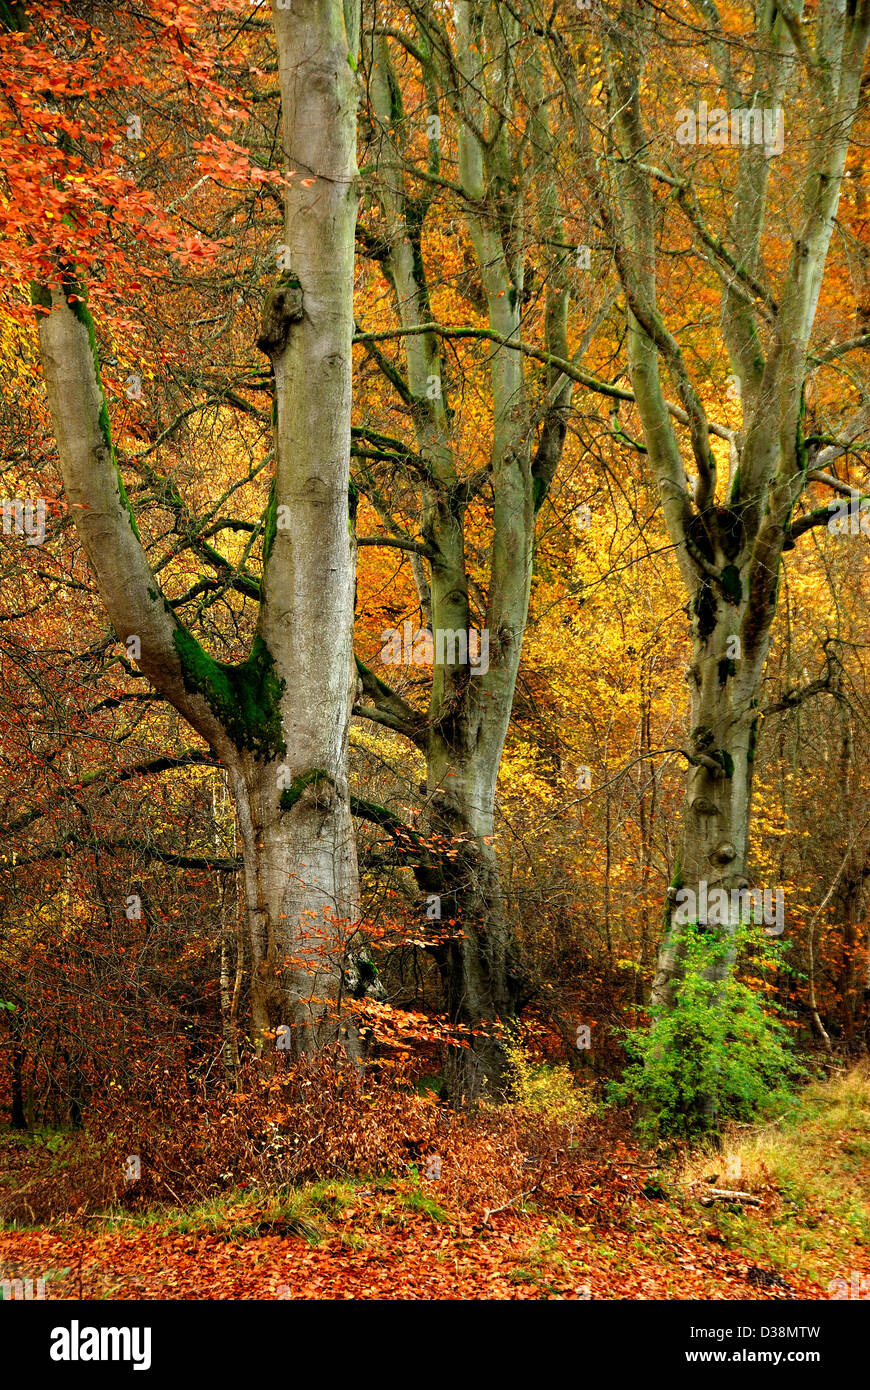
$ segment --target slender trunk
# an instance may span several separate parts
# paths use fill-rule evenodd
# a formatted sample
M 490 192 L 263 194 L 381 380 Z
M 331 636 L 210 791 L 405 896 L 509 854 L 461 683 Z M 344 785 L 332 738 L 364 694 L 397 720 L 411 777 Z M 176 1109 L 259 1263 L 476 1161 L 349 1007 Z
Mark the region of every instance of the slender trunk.
M 434 821 L 461 845 L 450 871 L 433 875 L 432 890 L 443 896 L 463 935 L 443 950 L 441 968 L 447 1007 L 455 1021 L 484 1027 L 471 1048 L 449 1058 L 451 1093 L 474 1098 L 484 1084 L 498 1091 L 506 1059 L 493 1023 L 513 1021 L 524 998 L 512 929 L 505 913 L 493 840 L 493 807 L 499 763 L 506 738 L 529 602 L 536 517 L 556 470 L 564 442 L 572 384 L 548 369 L 546 395 L 536 413 L 529 410 L 522 353 L 504 345 L 491 351 L 493 539 L 485 614 L 475 615 L 464 547 L 468 480 L 457 466 L 446 380 L 449 369 L 436 334 L 412 332 L 402 341 L 407 373 L 405 403 L 413 412 L 417 450 L 428 466 L 421 492 L 421 533 L 431 571 L 427 579 L 420 556 L 413 557 L 422 613 L 435 636 L 483 627 L 488 645 L 488 669 L 473 672 L 467 662 L 448 660 L 434 663 L 428 737 L 414 737 L 427 759 L 427 790 Z M 440 109 L 449 104 L 457 120 L 457 175 L 464 195 L 461 211 L 472 245 L 490 328 L 503 339 L 519 341 L 523 311 L 527 211 L 537 204 L 524 179 L 514 181 L 526 149 L 544 169 L 551 146 L 542 69 L 528 79 L 538 100 L 529 99 L 528 141 L 493 114 L 502 106 L 513 113 L 520 105 L 520 84 L 509 57 L 520 27 L 501 7 L 459 2 L 455 10 L 455 48 L 450 60 L 421 20 L 418 53 L 430 116 L 427 170 L 437 177 L 442 156 Z M 388 252 L 382 261 L 402 327 L 411 328 L 433 321 L 421 231 L 432 195 L 407 176 L 415 161 L 387 37 L 379 36 L 367 47 L 368 95 L 378 143 L 376 192 L 384 213 Z M 568 274 L 558 249 L 547 259 L 546 344 L 557 356 L 567 357 Z M 564 241 L 558 192 L 547 172 L 541 219 L 544 243 L 556 249 Z M 383 710 L 395 728 L 396 701 L 383 700 Z M 455 90 L 457 70 L 465 77 L 459 94 Z
M 469 1048 L 449 1048 L 445 1060 L 445 1091 L 453 1103 L 475 1102 L 484 1091 L 493 1097 L 503 1091 L 506 1065 L 502 1028 L 515 1020 L 525 998 L 513 930 L 505 913 L 500 876 L 494 845 L 493 805 L 501 746 L 489 761 L 478 755 L 462 759 L 443 743 L 434 739 L 429 754 L 430 790 L 435 808 L 434 830 L 452 842 L 454 854 L 449 875 L 442 871 L 438 883 L 442 923 L 453 923 L 437 956 L 447 1012 L 453 1021 L 480 1030 L 469 1037 Z
M 11 1127 L 15 1130 L 24 1130 L 28 1127 L 25 1110 L 24 1085 L 24 1073 L 26 1058 L 25 1050 L 18 1036 L 13 1033 L 12 1054 L 11 1099 Z
M 234 997 L 230 943 L 231 932 L 227 907 L 227 887 L 226 876 L 221 876 L 220 896 L 218 911 L 220 926 L 220 989 L 222 1036 L 223 1040 L 222 1056 L 226 1078 L 233 1086 L 238 1084 L 239 1063 L 238 1040 L 235 1027 Z M 212 802 L 213 846 L 216 854 L 220 853 L 222 841 L 220 831 L 221 820 L 225 821 L 228 798 L 225 780 L 221 778 L 220 798 L 215 783 L 212 784 Z M 242 961 L 237 955 L 236 975 Z
M 854 1050 L 858 1000 L 856 986 L 855 957 L 857 938 L 855 907 L 855 883 L 851 881 L 844 886 L 845 890 L 841 897 L 841 910 L 843 921 L 843 935 L 839 985 L 839 991 L 842 1001 L 842 1019 L 843 1035 L 847 1049 L 850 1053 Z

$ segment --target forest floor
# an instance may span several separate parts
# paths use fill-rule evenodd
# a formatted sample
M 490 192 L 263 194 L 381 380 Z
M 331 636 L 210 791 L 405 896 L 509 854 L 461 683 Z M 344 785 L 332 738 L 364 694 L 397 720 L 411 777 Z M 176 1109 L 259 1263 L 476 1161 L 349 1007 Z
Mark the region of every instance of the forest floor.
M 450 1179 L 448 1158 L 439 1180 L 428 1180 L 412 1165 L 400 1176 L 318 1182 L 271 1194 L 237 1191 L 195 1205 L 52 1220 L 39 1226 L 0 1229 L 0 1272 L 3 1278 L 45 1278 L 48 1299 L 628 1299 L 821 1299 L 870 1295 L 870 1071 L 863 1068 L 805 1089 L 789 1116 L 763 1128 L 738 1130 L 722 1152 L 684 1150 L 666 1157 L 623 1142 L 584 1152 L 582 1167 L 557 1161 L 539 1166 L 502 1210 L 489 1211 L 479 1194 Z M 0 1139 L 3 1188 L 13 1183 L 28 1140 L 7 1134 Z M 709 1200 L 711 1185 L 750 1194 L 758 1204 Z

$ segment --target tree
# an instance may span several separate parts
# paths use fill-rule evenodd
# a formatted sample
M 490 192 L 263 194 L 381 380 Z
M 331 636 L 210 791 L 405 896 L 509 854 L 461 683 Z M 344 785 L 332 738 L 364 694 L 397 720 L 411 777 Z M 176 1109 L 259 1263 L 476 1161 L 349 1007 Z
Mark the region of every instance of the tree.
M 289 1024 L 294 1051 L 307 1051 L 335 1033 L 344 948 L 356 925 L 358 886 L 346 767 L 351 702 L 354 547 L 348 512 L 354 223 L 356 219 L 356 62 L 360 20 L 352 0 L 302 0 L 291 9 L 276 8 L 273 16 L 282 103 L 286 176 L 283 274 L 264 305 L 260 344 L 274 373 L 275 469 L 265 526 L 263 579 L 257 631 L 247 660 L 235 666 L 213 660 L 167 604 L 146 558 L 115 457 L 96 347 L 95 329 L 75 262 L 61 256 L 55 275 L 34 286 L 42 364 L 66 493 L 114 630 L 152 684 L 208 743 L 227 770 L 236 806 L 244 861 L 255 1034 L 262 1040 Z M 356 1050 L 351 1028 L 343 1028 L 349 1050 Z M 66 213 L 74 222 L 80 209 L 70 202 Z
M 542 20 L 571 111 L 576 156 L 622 291 L 627 321 L 627 366 L 648 457 L 687 595 L 691 645 L 689 762 L 678 857 L 652 1000 L 668 1008 L 680 975 L 687 936 L 672 908 L 678 891 L 702 899 L 701 883 L 730 895 L 749 886 L 747 852 L 762 680 L 770 645 L 783 557 L 802 537 L 836 518 L 844 496 L 860 507 L 861 489 L 825 471 L 865 433 L 869 417 L 859 389 L 839 396 L 834 429 L 817 432 L 808 421 L 807 393 L 820 371 L 868 343 L 867 334 L 850 334 L 824 347 L 813 339 L 861 87 L 870 23 L 869 5 L 819 4 L 811 28 L 802 23 L 802 7 L 760 6 L 754 16 L 742 14 L 739 38 L 729 34 L 714 4 L 702 0 L 670 21 L 622 7 L 612 15 L 598 11 L 602 50 L 584 71 L 580 60 L 588 51 Z M 688 254 L 720 280 L 721 335 L 712 349 L 679 325 L 673 300 L 662 309 L 658 294 L 663 248 L 679 234 Z M 704 63 L 704 82 L 718 84 L 723 106 L 715 108 L 713 95 L 694 111 L 682 105 L 690 82 L 679 59 L 676 73 L 648 75 L 650 58 L 665 66 L 665 44 L 680 39 Z M 711 422 L 706 406 L 720 361 L 730 369 L 737 426 Z M 785 257 L 775 245 L 793 187 L 801 188 Z M 801 514 L 798 507 L 820 484 L 840 495 Z M 598 78 L 604 79 L 603 107 L 590 92 Z M 672 382 L 679 404 L 666 400 L 663 376 Z M 702 26 L 700 46 L 690 38 L 693 26 Z M 725 446 L 728 467 L 723 474 L 718 457 Z
M 389 285 L 397 328 L 357 334 L 412 421 L 413 445 L 385 438 L 383 432 L 359 427 L 356 455 L 383 462 L 360 464 L 359 489 L 373 501 L 387 532 L 380 543 L 409 551 L 423 625 L 432 649 L 432 687 L 426 715 L 360 662 L 364 698 L 356 712 L 404 735 L 423 753 L 426 765 L 425 802 L 432 830 L 451 849 L 448 856 L 430 856 L 416 872 L 422 889 L 440 900 L 441 917 L 460 926 L 435 948 L 448 1012 L 477 1033 L 469 1050 L 450 1052 L 447 1084 L 452 1095 L 477 1096 L 485 1082 L 498 1091 L 506 1063 L 497 1025 L 513 1023 L 532 990 L 504 906 L 495 846 L 494 815 L 497 780 L 516 687 L 532 577 L 536 525 L 562 453 L 573 382 L 550 357 L 564 363 L 570 294 L 559 207 L 549 158 L 553 136 L 542 97 L 541 47 L 500 4 L 472 5 L 462 1 L 449 22 L 428 5 L 404 5 L 396 15 L 376 15 L 362 45 L 367 86 L 368 147 L 364 171 L 379 216 L 362 227 L 362 253 L 378 263 Z M 427 240 L 433 212 L 445 213 L 445 201 L 467 236 L 475 321 L 448 327 L 434 319 L 432 286 L 441 267 Z M 487 462 L 478 469 L 463 468 L 448 354 L 464 342 L 487 349 L 481 374 L 491 395 Z M 399 464 L 417 492 L 419 511 L 407 517 L 389 503 L 388 469 Z M 544 338 L 537 356 L 549 365 L 530 388 L 523 332 Z M 492 534 L 490 558 L 482 564 L 471 559 L 481 527 Z M 402 345 L 398 362 L 385 351 L 396 337 Z

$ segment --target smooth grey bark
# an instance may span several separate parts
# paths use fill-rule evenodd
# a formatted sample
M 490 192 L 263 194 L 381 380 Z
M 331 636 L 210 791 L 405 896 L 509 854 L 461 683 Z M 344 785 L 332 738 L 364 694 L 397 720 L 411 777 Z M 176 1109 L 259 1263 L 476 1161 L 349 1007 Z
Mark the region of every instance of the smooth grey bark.
M 40 351 L 67 498 L 118 639 L 139 638 L 141 671 L 212 747 L 229 775 L 241 840 L 252 973 L 251 992 L 255 1039 L 274 1048 L 276 1030 L 284 1024 L 290 1051 L 309 1051 L 340 1032 L 350 1053 L 358 1050 L 354 1029 L 339 1013 L 345 944 L 357 925 L 358 879 L 347 779 L 348 733 L 354 684 L 352 642 L 355 545 L 348 518 L 354 237 L 358 199 L 356 157 L 358 6 L 351 0 L 295 0 L 292 9 L 275 6 L 273 16 L 281 87 L 286 185 L 284 238 L 291 268 L 266 301 L 260 345 L 272 362 L 276 394 L 275 475 L 265 528 L 262 597 L 254 644 L 247 662 L 232 668 L 210 659 L 166 604 L 143 549 L 114 457 L 90 314 L 67 285 L 38 293 Z
M 629 373 L 647 450 L 688 598 L 691 651 L 689 764 L 676 874 L 671 889 L 738 889 L 748 884 L 747 848 L 761 684 L 770 643 L 782 556 L 807 529 L 828 523 L 834 503 L 793 521 L 794 507 L 812 480 L 828 481 L 818 469 L 838 448 L 812 453 L 804 434 L 804 386 L 810 366 L 808 351 L 859 93 L 870 24 L 868 3 L 844 8 L 834 0 L 819 6 L 814 49 L 803 33 L 798 65 L 794 43 L 799 16 L 766 6 L 759 13 L 749 91 L 739 92 L 715 8 L 705 0 L 696 7 L 710 28 L 707 48 L 732 106 L 773 107 L 809 77 L 811 102 L 801 213 L 788 268 L 779 286 L 768 285 L 759 253 L 768 215 L 769 157 L 758 144 L 741 147 L 731 217 L 724 239 L 710 232 L 690 180 L 648 164 L 650 146 L 640 107 L 645 38 L 633 9 L 606 26 L 605 42 L 613 133 L 612 189 L 592 154 L 595 144 L 579 77 L 566 45 L 554 42 L 552 51 L 574 115 L 577 153 L 604 235 L 609 239 L 627 306 Z M 710 424 L 678 343 L 665 322 L 656 301 L 656 208 L 652 188 L 659 181 L 673 188 L 696 242 L 719 269 L 723 280 L 722 335 L 741 393 L 742 423 L 731 432 Z M 672 924 L 670 901 L 651 1002 L 669 1008 L 680 976 L 685 933 Z M 661 383 L 664 371 L 677 387 L 698 481 L 691 496 L 681 445 Z M 731 465 L 728 487 L 717 494 L 716 460 L 709 441 L 712 433 L 729 438 Z
M 426 797 L 431 829 L 456 847 L 444 872 L 431 865 L 418 877 L 425 892 L 439 894 L 442 919 L 459 920 L 462 935 L 436 952 L 450 1018 L 480 1030 L 469 1049 L 451 1049 L 445 1063 L 445 1084 L 452 1098 L 475 1100 L 484 1088 L 498 1093 L 504 1080 L 505 1056 L 497 1026 L 513 1024 L 530 988 L 505 908 L 494 844 L 496 783 L 509 723 L 529 602 L 536 519 L 561 454 L 573 383 L 548 367 L 545 402 L 534 410 L 527 399 L 525 358 L 519 348 L 524 298 L 524 265 L 530 239 L 525 222 L 538 220 L 543 240 L 562 241 L 557 200 L 546 174 L 550 135 L 545 114 L 533 106 L 526 136 L 512 132 L 507 117 L 518 104 L 518 80 L 510 55 L 520 27 L 501 7 L 459 2 L 451 29 L 419 11 L 412 46 L 426 92 L 430 130 L 423 191 L 411 156 L 401 89 L 387 32 L 375 32 L 364 48 L 376 161 L 371 185 L 387 224 L 378 252 L 401 328 L 405 375 L 388 374 L 413 414 L 420 486 L 422 547 L 413 557 L 421 609 L 431 632 L 468 631 L 479 624 L 489 635 L 489 670 L 473 673 L 468 663 L 436 662 L 426 721 L 400 706 L 394 693 L 364 672 L 364 692 L 373 702 L 357 710 L 410 736 L 426 757 Z M 488 468 L 470 482 L 458 468 L 439 333 L 419 328 L 433 322 L 422 233 L 441 168 L 440 110 L 452 106 L 458 149 L 457 212 L 468 230 L 494 345 L 491 350 L 492 438 Z M 465 550 L 466 508 L 484 485 L 493 492 L 493 538 L 485 611 L 476 618 Z M 546 343 L 551 354 L 566 358 L 568 291 L 561 260 L 556 256 L 546 294 Z M 526 215 L 534 181 L 544 170 L 540 213 Z M 401 533 L 383 500 L 367 489 L 391 534 Z M 524 142 L 534 155 L 523 181 L 515 182 Z

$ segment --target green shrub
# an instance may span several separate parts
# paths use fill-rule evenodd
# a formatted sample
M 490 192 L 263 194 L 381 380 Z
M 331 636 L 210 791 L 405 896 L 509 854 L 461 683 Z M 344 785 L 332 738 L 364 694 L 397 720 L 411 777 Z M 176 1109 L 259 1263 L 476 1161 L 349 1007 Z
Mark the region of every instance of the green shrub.
M 731 971 L 723 981 L 710 977 L 735 945 L 692 927 L 687 929 L 683 980 L 676 986 L 674 1009 L 652 1008 L 652 1027 L 625 1030 L 626 1049 L 630 1060 L 621 1082 L 611 1085 L 611 1098 L 641 1104 L 640 1127 L 647 1137 L 691 1137 L 717 1127 L 725 1119 L 749 1121 L 788 1101 L 793 1083 L 806 1073 L 794 1057 L 788 1031 L 774 1014 L 781 1011 L 769 1000 L 763 1000 Z M 777 957 L 779 945 L 753 937 L 757 965 L 759 948 L 769 963 Z M 750 929 L 743 927 L 737 932 L 737 953 L 749 946 Z

